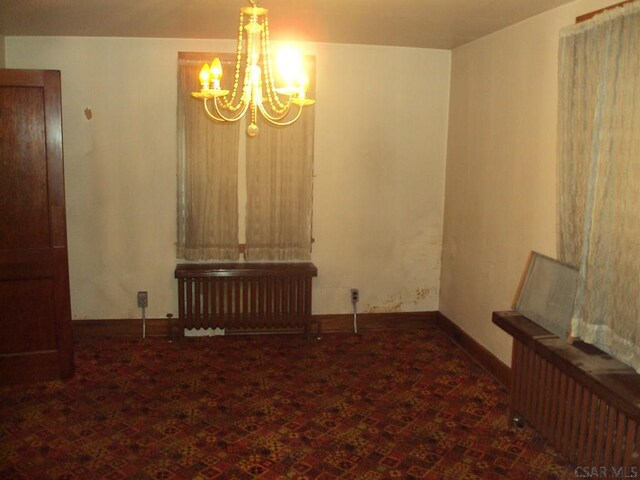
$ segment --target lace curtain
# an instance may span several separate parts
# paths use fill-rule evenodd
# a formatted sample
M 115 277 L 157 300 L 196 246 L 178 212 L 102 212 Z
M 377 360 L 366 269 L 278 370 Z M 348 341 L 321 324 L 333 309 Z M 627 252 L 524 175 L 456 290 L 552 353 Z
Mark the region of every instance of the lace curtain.
M 579 277 L 570 334 L 598 346 L 640 371 L 640 12 L 640 2 L 634 2 L 599 15 L 592 20 L 564 29 L 561 33 L 559 56 L 559 198 L 558 247 L 560 260 L 579 268 Z
M 258 136 L 247 141 L 247 189 L 246 256 L 247 260 L 310 260 L 311 242 L 314 118 L 315 107 L 306 107 L 303 111 L 300 119 L 291 126 L 283 127 L 275 127 L 258 118 L 260 132 Z M 315 63 L 313 57 L 306 57 L 305 69 L 310 78 L 309 97 L 314 98 Z
M 190 92 L 199 90 L 198 75 L 202 64 L 214 58 L 209 54 L 205 55 L 180 53 L 178 61 L 178 88 L 177 111 L 178 146 L 178 223 L 177 258 L 189 260 L 237 260 L 239 256 L 238 239 L 238 150 L 240 126 L 236 124 L 219 124 L 208 118 L 203 110 L 202 101 L 191 98 Z M 222 58 L 223 64 L 230 63 L 228 59 Z M 231 62 L 226 68 L 234 68 Z

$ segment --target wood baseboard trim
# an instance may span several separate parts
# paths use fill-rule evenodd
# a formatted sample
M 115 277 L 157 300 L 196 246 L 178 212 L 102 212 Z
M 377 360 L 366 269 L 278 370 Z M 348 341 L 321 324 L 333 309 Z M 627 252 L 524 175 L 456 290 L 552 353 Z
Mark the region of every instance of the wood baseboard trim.
M 395 313 L 362 313 L 357 315 L 358 331 L 369 331 L 393 329 L 411 329 L 435 326 L 438 318 L 438 312 L 399 312 Z M 142 319 L 111 319 L 109 320 L 76 320 L 72 322 L 75 338 L 82 338 L 96 336 L 131 337 L 142 337 Z M 344 333 L 353 331 L 353 314 L 348 314 L 313 315 L 312 333 L 316 331 L 318 321 L 321 324 L 321 333 Z M 162 318 L 146 319 L 146 336 L 162 336 L 167 337 L 169 333 L 168 318 Z M 229 334 L 272 333 L 286 334 L 291 333 L 300 333 L 299 330 L 273 330 L 267 331 L 259 329 L 251 330 L 240 330 L 228 329 Z
M 102 319 L 98 320 L 93 319 L 89 320 L 76 320 L 72 321 L 73 332 L 75 338 L 98 337 L 142 337 L 143 328 L 142 323 L 142 319 Z M 169 333 L 168 322 L 168 318 L 146 318 L 146 335 L 150 337 L 168 337 Z
M 356 316 L 357 327 L 359 332 L 396 329 L 405 330 L 410 329 L 423 328 L 436 325 L 437 319 L 437 312 L 399 312 L 395 313 L 361 313 Z M 314 315 L 313 320 L 320 323 L 322 333 L 346 333 L 354 331 L 354 321 L 353 314 L 330 314 L 326 315 Z
M 511 380 L 511 368 L 506 365 L 488 350 L 465 332 L 461 328 L 440 312 L 438 312 L 437 326 L 450 338 L 468 354 L 472 359 L 496 378 L 505 387 L 510 388 Z

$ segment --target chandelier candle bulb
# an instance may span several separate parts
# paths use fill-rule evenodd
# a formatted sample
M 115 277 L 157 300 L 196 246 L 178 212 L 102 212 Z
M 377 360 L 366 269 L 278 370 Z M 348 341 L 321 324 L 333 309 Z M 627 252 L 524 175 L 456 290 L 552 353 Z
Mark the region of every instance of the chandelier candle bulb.
M 213 61 L 209 70 L 212 78 L 213 78 L 213 90 L 220 90 L 220 82 L 223 72 L 221 62 L 217 56 Z
M 309 76 L 304 72 L 302 57 L 296 49 L 288 47 L 278 60 L 278 68 L 286 86 L 277 88 L 273 73 L 269 35 L 268 10 L 257 6 L 257 0 L 248 0 L 251 6 L 241 8 L 238 33 L 237 57 L 232 91 L 221 89 L 223 70 L 220 58 L 215 58 L 210 65 L 204 64 L 199 75 L 201 91 L 191 93 L 194 98 L 203 100 L 206 115 L 219 122 L 237 122 L 248 112 L 252 113 L 247 132 L 247 136 L 254 137 L 260 132 L 256 120 L 258 111 L 269 124 L 280 126 L 289 126 L 300 118 L 303 108 L 314 104 L 315 100 L 308 98 Z M 246 40 L 242 33 L 246 30 Z M 245 15 L 248 19 L 245 25 Z
M 303 71 L 300 75 L 299 84 L 299 90 L 298 95 L 300 99 L 305 99 L 307 88 L 308 90 L 309 80 L 308 75 L 305 73 Z
M 209 65 L 204 64 L 200 72 L 199 77 L 201 85 L 203 90 L 207 90 L 209 89 L 210 77 L 210 70 L 208 66 Z

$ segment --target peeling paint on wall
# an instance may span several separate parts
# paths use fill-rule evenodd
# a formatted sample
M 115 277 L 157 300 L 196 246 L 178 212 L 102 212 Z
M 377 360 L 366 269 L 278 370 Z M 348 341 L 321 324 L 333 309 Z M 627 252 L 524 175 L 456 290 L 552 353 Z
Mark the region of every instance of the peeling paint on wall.
M 413 311 L 415 306 L 419 305 L 429 298 L 437 298 L 438 294 L 438 289 L 434 287 L 434 288 L 425 287 L 416 289 L 414 292 L 411 300 L 405 300 L 402 294 L 393 295 L 383 302 L 378 304 L 366 304 L 362 313 L 388 313 L 408 311 Z
M 433 295 L 433 289 L 427 288 L 420 288 L 416 290 L 416 302 L 422 300 L 423 300 Z
M 402 298 L 398 295 L 394 295 L 382 304 L 373 306 L 369 305 L 365 306 L 365 313 L 382 313 L 401 312 L 403 305 Z

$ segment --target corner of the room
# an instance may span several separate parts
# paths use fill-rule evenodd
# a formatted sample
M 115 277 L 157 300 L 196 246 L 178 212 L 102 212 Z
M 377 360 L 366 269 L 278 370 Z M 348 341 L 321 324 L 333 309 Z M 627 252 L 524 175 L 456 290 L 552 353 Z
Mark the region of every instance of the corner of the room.
M 579 0 L 548 11 L 502 30 L 454 49 L 452 55 L 451 93 L 446 174 L 440 312 L 507 365 L 511 359 L 511 342 L 505 334 L 491 325 L 491 311 L 510 309 L 512 299 L 530 251 L 534 250 L 554 256 L 556 248 L 556 174 L 557 62 L 558 36 L 561 28 L 574 22 L 576 16 L 611 3 L 604 0 L 599 2 Z

